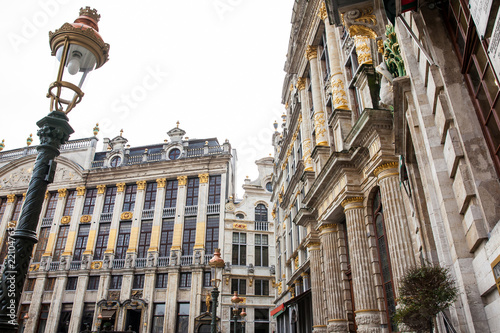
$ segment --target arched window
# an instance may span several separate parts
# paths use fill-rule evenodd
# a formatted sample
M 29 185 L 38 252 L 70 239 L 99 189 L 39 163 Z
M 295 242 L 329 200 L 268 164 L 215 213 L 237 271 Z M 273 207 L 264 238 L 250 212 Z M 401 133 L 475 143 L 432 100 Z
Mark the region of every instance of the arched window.
M 120 156 L 116 156 L 118 157 L 114 157 L 110 162 L 110 166 L 112 167 L 116 167 L 120 165 L 121 164 L 121 160 L 122 160 Z
M 386 304 L 388 321 L 390 324 L 390 332 L 397 332 L 398 330 L 392 318 L 395 313 L 395 306 L 396 308 L 391 267 L 390 257 L 389 255 L 383 209 L 381 201 L 380 190 L 378 189 L 374 196 L 373 205 L 373 223 L 376 234 L 380 269 L 384 294 L 384 299 Z
M 266 206 L 263 204 L 258 204 L 255 209 L 255 221 L 260 221 L 267 222 L 268 220 L 268 214 Z

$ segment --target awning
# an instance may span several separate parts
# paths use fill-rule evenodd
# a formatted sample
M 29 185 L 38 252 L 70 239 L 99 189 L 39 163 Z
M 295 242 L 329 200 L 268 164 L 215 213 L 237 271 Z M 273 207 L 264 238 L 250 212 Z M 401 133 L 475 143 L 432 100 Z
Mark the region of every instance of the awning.
M 275 318 L 281 314 L 285 310 L 285 306 L 286 305 L 282 304 L 280 305 L 271 311 L 271 315 Z
M 101 315 L 103 320 L 109 320 L 113 318 L 116 312 L 116 310 L 102 310 Z

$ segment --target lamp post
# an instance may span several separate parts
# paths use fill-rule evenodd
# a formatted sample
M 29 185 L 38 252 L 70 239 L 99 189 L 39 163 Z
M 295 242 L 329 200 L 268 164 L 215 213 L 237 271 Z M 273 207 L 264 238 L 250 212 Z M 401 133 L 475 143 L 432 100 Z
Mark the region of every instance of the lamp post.
M 209 264 L 212 268 L 213 276 L 213 289 L 211 293 L 213 303 L 212 310 L 211 333 L 217 333 L 217 321 L 216 312 L 218 304 L 218 297 L 220 293 L 218 289 L 221 280 L 217 278 L 217 273 L 218 269 L 224 268 L 224 261 L 221 257 L 220 249 L 214 249 L 214 256 L 210 259 Z
M 55 158 L 60 154 L 59 147 L 66 142 L 74 131 L 69 124 L 67 115 L 82 98 L 84 94 L 81 89 L 87 74 L 95 68 L 101 67 L 108 59 L 109 45 L 104 42 L 98 32 L 98 23 L 100 16 L 96 10 L 87 7 L 80 10 L 80 16 L 72 23 L 65 23 L 60 29 L 49 33 L 49 40 L 52 54 L 60 62 L 56 80 L 50 84 L 47 96 L 50 100 L 50 113 L 36 123 L 40 128 L 37 133 L 40 138 L 40 145 L 36 147 L 38 152 L 30 182 L 26 193 L 26 197 L 16 229 L 8 228 L 8 253 L 4 262 L 0 278 L 0 333 L 16 333 L 18 328 L 17 313 L 21 294 L 28 269 L 34 244 L 37 242 L 36 231 L 47 185 L 53 181 L 56 168 Z
M 238 331 L 238 320 L 239 316 L 243 316 L 242 317 L 246 316 L 246 311 L 245 313 L 243 309 L 241 313 L 242 314 L 238 314 L 239 309 L 238 308 L 238 304 L 242 302 L 244 300 L 238 296 L 236 291 L 234 291 L 234 295 L 231 299 L 231 301 L 234 305 L 233 313 L 234 327 L 234 333 L 237 333 Z

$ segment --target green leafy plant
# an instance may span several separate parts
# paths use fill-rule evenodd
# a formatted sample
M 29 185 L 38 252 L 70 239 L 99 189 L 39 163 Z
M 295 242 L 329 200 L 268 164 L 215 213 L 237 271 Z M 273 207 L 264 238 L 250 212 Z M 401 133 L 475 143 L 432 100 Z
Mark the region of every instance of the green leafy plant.
M 426 265 L 419 267 L 410 268 L 400 282 L 399 291 L 398 308 L 394 316 L 394 320 L 399 324 L 403 324 L 417 332 L 432 332 L 433 320 L 438 313 L 446 309 L 456 300 L 458 291 L 453 280 L 449 274 L 448 269 L 435 265 Z

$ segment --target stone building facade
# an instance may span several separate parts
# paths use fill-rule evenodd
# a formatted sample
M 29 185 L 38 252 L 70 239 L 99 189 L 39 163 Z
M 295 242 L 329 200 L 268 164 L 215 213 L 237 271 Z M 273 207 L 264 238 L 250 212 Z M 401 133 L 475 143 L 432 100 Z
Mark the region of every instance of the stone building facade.
M 397 306 L 399 282 L 408 268 L 427 263 L 438 264 L 449 269 L 459 291 L 457 300 L 449 309 L 437 315 L 437 331 L 444 332 L 454 329 L 458 332 L 500 332 L 500 326 L 500 225 L 499 147 L 500 139 L 498 69 L 495 62 L 499 35 L 498 3 L 477 9 L 477 2 L 456 0 L 427 2 L 417 7 L 417 1 L 300 1 L 293 4 L 292 27 L 286 62 L 282 98 L 286 110 L 281 129 L 274 134 L 275 160 L 272 198 L 276 237 L 277 287 L 274 311 L 278 332 L 395 332 L 400 330 L 391 318 Z M 483 19 L 481 26 L 476 24 L 478 15 Z M 393 4 L 393 8 L 384 8 L 384 4 Z
M 208 263 L 217 247 L 221 247 L 226 261 L 231 262 L 232 231 L 240 213 L 246 216 L 237 222 L 248 225 L 248 263 L 255 264 L 252 272 L 245 266 L 232 265 L 223 273 L 230 279 L 236 276 L 249 281 L 247 309 L 249 319 L 255 316 L 250 305 L 270 311 L 273 296 L 255 296 L 255 282 L 265 280 L 271 285 L 272 277 L 270 268 L 254 263 L 256 235 L 268 241 L 268 267 L 274 260 L 274 237 L 267 218 L 254 223 L 255 205 L 268 209 L 270 193 L 262 182 L 270 181 L 270 157 L 257 162 L 262 175 L 255 182 L 245 182 L 245 199 L 238 203 L 228 200 L 235 197 L 235 152 L 228 141 L 220 145 L 216 138 L 189 140 L 178 126 L 167 132 L 169 138 L 164 143 L 132 148 L 122 134 L 110 140 L 105 138 L 103 151 L 96 151 L 97 137 L 70 141 L 62 146 L 54 181 L 48 188 L 37 232 L 39 236 L 21 300 L 19 319 L 22 332 L 79 332 L 88 328 L 95 331 L 98 327 L 123 331 L 130 327 L 137 332 L 209 332 L 210 324 L 205 295 L 212 290 L 212 273 Z M 36 155 L 36 147 L 28 146 L 24 148 L 0 152 L 0 234 L 5 235 L 8 228 L 16 226 Z M 223 309 L 218 309 L 218 317 L 226 318 L 225 307 L 229 306 L 230 285 L 224 284 L 222 294 Z M 1 237 L 0 244 L 2 262 L 7 250 L 7 237 Z M 225 204 L 229 202 L 235 207 L 233 212 Z

